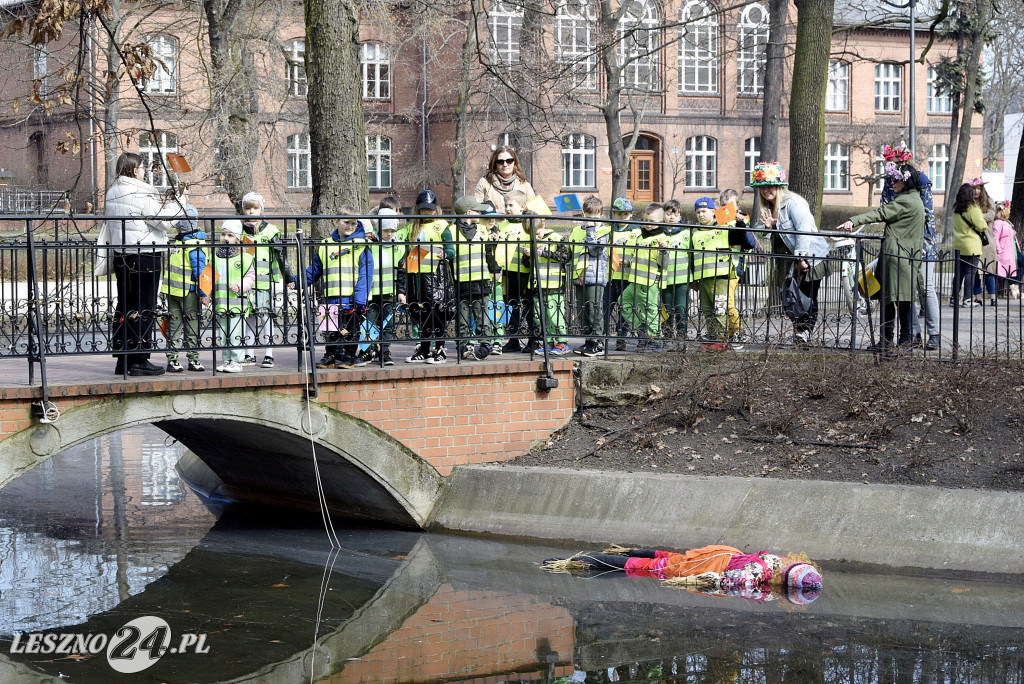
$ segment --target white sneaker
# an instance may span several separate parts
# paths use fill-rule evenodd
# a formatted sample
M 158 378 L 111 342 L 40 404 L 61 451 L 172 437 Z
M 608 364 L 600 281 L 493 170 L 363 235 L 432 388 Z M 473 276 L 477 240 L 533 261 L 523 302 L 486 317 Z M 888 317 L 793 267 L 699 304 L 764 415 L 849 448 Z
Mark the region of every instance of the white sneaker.
M 230 373 L 241 373 L 243 369 L 242 365 L 236 361 L 231 361 L 221 365 L 217 367 L 217 372 Z
M 463 360 L 476 360 L 475 349 L 474 345 L 466 344 L 461 355 Z

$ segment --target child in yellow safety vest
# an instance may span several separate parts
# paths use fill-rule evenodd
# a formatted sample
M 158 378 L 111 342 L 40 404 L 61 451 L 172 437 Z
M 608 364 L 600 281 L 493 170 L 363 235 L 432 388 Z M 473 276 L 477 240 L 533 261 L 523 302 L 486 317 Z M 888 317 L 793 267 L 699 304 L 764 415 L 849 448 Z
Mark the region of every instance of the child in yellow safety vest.
M 450 268 L 455 255 L 452 230 L 447 221 L 436 217 L 441 211 L 438 198 L 433 191 L 426 189 L 419 193 L 415 206 L 416 214 L 421 218 L 416 219 L 409 235 L 409 247 L 404 266 L 408 275 L 409 318 L 419 327 L 421 340 L 411 356 L 404 359 L 408 363 L 444 364 L 447 360 L 445 337 L 449 323 L 455 316 L 455 305 Z
M 661 278 L 660 283 L 663 305 L 668 315 L 664 336 L 685 339 L 687 335 L 690 281 L 690 262 L 691 230 L 682 224 L 682 208 L 680 203 L 673 199 L 664 204 L 666 226 L 663 237 L 659 243 L 663 249 L 661 256 Z
M 212 279 L 212 293 L 203 293 L 202 304 L 213 306 L 217 327 L 218 337 L 215 341 L 221 349 L 222 364 L 215 367 L 218 372 L 239 373 L 244 369 L 241 363 L 244 357 L 244 319 L 251 311 L 248 295 L 256 283 L 255 258 L 241 246 L 243 227 L 240 221 L 233 219 L 223 222 L 220 237 L 223 245 L 214 248 L 211 261 Z
M 363 225 L 355 216 L 359 213 L 355 207 L 346 205 L 339 208 L 331 238 L 319 247 L 313 260 L 305 271 L 306 287 L 323 279 L 323 300 L 318 309 L 326 342 L 325 354 L 316 364 L 318 368 L 349 368 L 368 365 L 369 360 L 357 356 L 360 329 L 366 309 L 374 275 L 374 262 Z
M 200 275 L 206 267 L 207 257 L 205 248 L 206 234 L 198 225 L 197 219 L 198 213 L 194 205 L 185 205 L 186 219 L 180 220 L 174 224 L 178 231 L 171 241 L 172 248 L 169 252 L 161 289 L 166 298 L 169 321 L 167 336 L 167 372 L 176 373 L 185 371 L 179 361 L 177 348 L 181 345 L 183 333 L 187 349 L 188 371 L 205 371 L 199 359 L 199 341 L 200 297 L 204 295 L 198 288 Z
M 729 341 L 733 349 L 742 349 L 748 339 L 742 328 L 740 313 L 736 305 L 736 296 L 744 264 L 744 258 L 739 252 L 752 250 L 757 247 L 756 238 L 752 232 L 745 230 L 749 225 L 749 216 L 741 211 L 738 206 L 739 192 L 733 189 L 724 189 L 719 196 L 719 207 L 732 205 L 736 217 L 724 225 L 729 229 L 729 239 L 730 247 L 733 252 L 733 273 L 729 283 L 727 310 L 727 317 Z
M 388 341 L 395 339 L 396 308 L 406 306 L 406 274 L 401 265 L 406 253 L 406 244 L 396 238 L 399 220 L 397 210 L 384 206 L 383 202 L 377 212 L 378 230 L 372 235 L 369 248 L 374 262 L 374 276 L 365 316 L 367 322 L 378 329 L 379 341 L 358 354 L 360 361 L 371 362 L 379 361 L 384 366 L 394 365 Z
M 493 327 L 490 315 L 492 284 L 492 273 L 497 269 L 487 228 L 477 223 L 477 217 L 491 210 L 491 205 L 480 203 L 473 195 L 466 195 L 455 201 L 453 210 L 458 216 L 455 223 L 455 250 L 454 273 L 457 284 L 456 296 L 458 307 L 459 346 L 461 358 L 483 360 L 490 355 L 492 348 Z
M 507 353 L 524 352 L 529 353 L 540 349 L 541 343 L 530 279 L 530 268 L 523 258 L 528 250 L 530 238 L 521 219 L 510 219 L 499 225 L 500 234 L 494 256 L 499 267 L 503 269 L 505 305 L 509 313 L 506 331 L 509 338 L 502 351 Z M 520 190 L 513 190 L 505 196 L 505 211 L 507 216 L 521 216 L 525 212 L 526 194 Z M 524 348 L 519 337 L 525 322 L 529 340 Z
M 590 196 L 583 203 L 582 208 L 585 221 L 575 226 L 570 235 L 574 258 L 573 274 L 577 316 L 581 320 L 585 343 L 573 349 L 574 353 L 593 358 L 604 352 L 605 321 L 604 316 L 604 300 L 609 271 L 608 248 L 611 238 L 611 227 L 604 219 L 604 206 L 600 197 Z
M 627 347 L 627 338 L 629 334 L 629 326 L 623 311 L 621 296 L 629 282 L 621 265 L 623 254 L 621 249 L 613 247 L 610 251 L 611 261 L 611 271 L 609 275 L 609 283 L 605 293 L 605 306 L 610 312 L 614 303 L 619 312 L 611 317 L 615 319 L 615 326 L 617 337 L 615 351 L 625 351 Z M 628 197 L 618 197 L 612 203 L 611 214 L 613 219 L 611 240 L 613 245 L 623 245 L 629 240 L 641 234 L 639 226 L 624 222 L 633 217 L 633 202 Z
M 734 275 L 727 229 L 717 225 L 714 199 L 702 196 L 695 203 L 697 220 L 701 227 L 694 230 L 691 237 L 692 257 L 692 281 L 697 284 L 702 314 L 706 324 L 706 336 L 709 341 L 701 345 L 701 351 L 724 351 L 728 350 L 727 335 L 727 320 L 729 279 Z
M 665 222 L 665 213 L 661 204 L 651 203 L 643 211 L 645 224 L 641 226 L 640 233 L 626 242 L 622 264 L 627 283 L 620 300 L 623 316 L 632 329 L 638 332 L 640 339 L 637 346 L 637 352 L 651 352 L 663 349 L 657 341 L 661 334 L 660 323 L 660 242 L 665 238 L 663 225 L 651 225 Z
M 549 354 L 562 355 L 569 353 L 564 290 L 566 265 L 573 259 L 569 245 L 561 234 L 548 229 L 543 218 L 531 218 L 530 223 L 535 233 L 538 253 L 534 254 L 529 246 L 521 249 L 530 262 L 532 274 L 531 282 L 534 300 L 534 310 L 544 317 L 542 332 L 546 332 L 547 337 L 542 339 Z

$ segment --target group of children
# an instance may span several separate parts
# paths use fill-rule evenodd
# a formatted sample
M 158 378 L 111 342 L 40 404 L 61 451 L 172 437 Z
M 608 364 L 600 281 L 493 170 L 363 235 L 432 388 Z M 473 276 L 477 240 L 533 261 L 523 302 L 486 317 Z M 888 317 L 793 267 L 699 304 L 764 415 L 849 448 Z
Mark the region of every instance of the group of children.
M 709 340 L 701 349 L 719 352 L 744 340 L 734 300 L 741 250 L 753 249 L 757 244 L 736 204 L 738 192 L 725 190 L 717 205 L 733 205 L 723 223 L 714 198 L 702 197 L 695 204 L 697 226 L 682 226 L 683 210 L 678 201 L 648 204 L 639 223 L 633 223 L 633 202 L 621 196 L 612 203 L 609 222 L 601 198 L 590 196 L 582 203 L 583 217 L 567 237 L 547 227 L 544 217 L 527 210 L 527 196 L 520 190 L 509 191 L 501 208 L 467 195 L 454 202 L 452 223 L 438 216 L 443 213 L 435 192 L 425 190 L 416 198 L 415 215 L 405 226 L 399 226 L 400 202 L 386 197 L 374 211 L 378 218 L 360 222 L 356 207 L 341 207 L 331 237 L 320 245 L 303 277 L 307 286 L 320 283 L 321 295 L 316 315 L 327 346 L 318 368 L 353 368 L 375 363 L 391 365 L 397 310 L 404 309 L 419 341 L 406 363 L 442 364 L 447 361 L 446 335 L 450 321 L 457 320 L 457 354 L 467 360 L 520 351 L 568 354 L 566 287 L 571 281 L 585 342 L 571 351 L 588 357 L 602 354 L 612 318 L 617 351 L 627 350 L 627 337 L 636 334 L 638 351 L 660 351 L 659 338 L 686 335 L 690 289 L 698 291 Z M 292 276 L 282 249 L 279 228 L 261 219 L 265 203 L 258 193 L 248 193 L 241 202 L 245 221 L 225 220 L 220 227 L 220 246 L 210 250 L 193 212 L 177 225 L 164 280 L 169 322 L 167 337 L 168 372 L 183 372 L 176 349 L 186 342 L 189 371 L 203 371 L 198 352 L 199 304 L 213 305 L 222 360 L 218 372 L 238 372 L 256 360 L 251 351 L 257 340 L 273 340 L 273 294 L 278 282 L 295 289 L 301 276 Z M 274 366 L 273 347 L 267 346 L 262 367 Z

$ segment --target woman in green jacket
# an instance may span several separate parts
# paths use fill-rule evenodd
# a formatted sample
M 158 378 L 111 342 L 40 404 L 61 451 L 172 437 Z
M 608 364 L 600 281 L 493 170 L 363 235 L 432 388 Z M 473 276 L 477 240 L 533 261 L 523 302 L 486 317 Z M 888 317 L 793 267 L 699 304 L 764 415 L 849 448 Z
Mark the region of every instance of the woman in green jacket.
M 851 230 L 856 226 L 884 221 L 884 250 L 880 257 L 878 270 L 884 279 L 885 301 L 882 324 L 883 348 L 892 348 L 897 311 L 899 316 L 899 344 L 910 346 L 913 332 L 913 305 L 920 288 L 919 277 L 925 226 L 925 210 L 919 193 L 921 176 L 915 167 L 890 161 L 885 164 L 885 174 L 893 179 L 892 186 L 896 195 L 893 201 L 876 209 L 853 217 L 839 226 L 839 230 Z
M 954 203 L 954 248 L 960 251 L 960 255 L 951 302 L 952 307 L 962 302 L 957 293 L 963 292 L 962 306 L 975 306 L 972 297 L 975 275 L 979 259 L 983 252 L 982 237 L 986 233 L 987 225 L 981 209 L 974 196 L 974 189 L 970 183 L 964 183 L 958 191 Z

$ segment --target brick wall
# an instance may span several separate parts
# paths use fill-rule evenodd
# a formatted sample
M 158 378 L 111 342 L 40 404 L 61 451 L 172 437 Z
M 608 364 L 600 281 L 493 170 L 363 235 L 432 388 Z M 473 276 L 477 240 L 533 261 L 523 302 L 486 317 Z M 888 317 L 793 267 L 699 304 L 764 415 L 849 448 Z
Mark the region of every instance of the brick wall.
M 433 465 L 444 476 L 456 465 L 510 460 L 567 423 L 572 418 L 575 402 L 571 360 L 553 361 L 553 367 L 560 387 L 545 393 L 536 389 L 536 379 L 544 372 L 540 361 L 500 361 L 492 362 L 372 369 L 320 371 L 318 403 L 364 420 L 392 436 Z M 256 374 L 150 379 L 80 384 L 72 383 L 50 384 L 50 399 L 63 414 L 74 408 L 114 396 L 259 388 L 281 393 L 301 395 L 307 383 L 302 374 L 273 372 Z M 39 388 L 0 386 L 0 440 L 34 424 L 30 403 L 38 400 Z
M 539 601 L 535 597 L 495 592 L 459 591 L 444 583 L 425 605 L 420 608 L 386 639 L 356 661 L 345 663 L 343 669 L 328 680 L 333 684 L 443 681 L 456 680 L 481 684 L 493 684 L 513 678 L 517 680 L 542 680 L 548 673 L 548 663 L 540 661 L 538 649 L 558 653 L 554 676 L 567 676 L 574 671 L 570 665 L 574 652 L 575 625 L 572 617 L 566 609 Z

